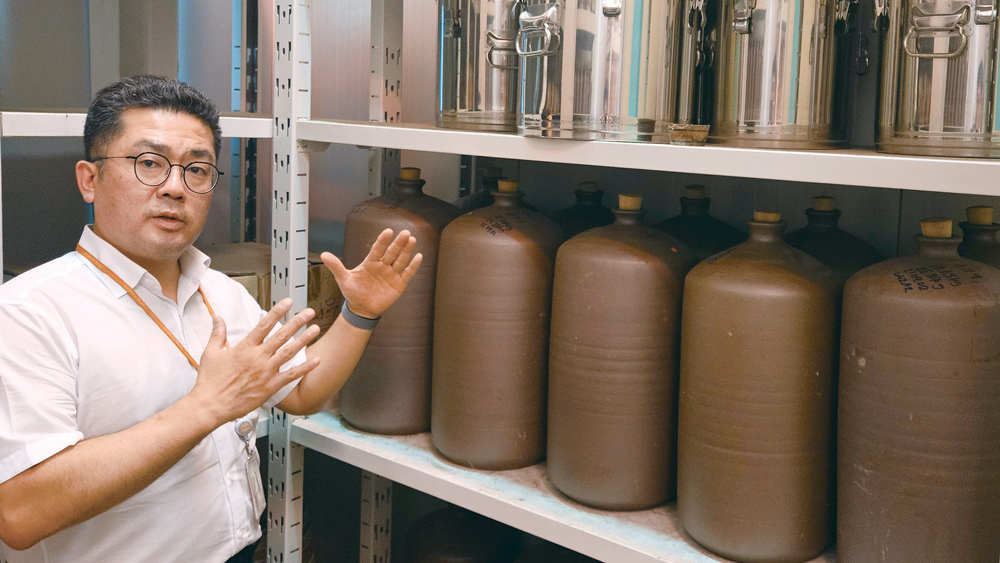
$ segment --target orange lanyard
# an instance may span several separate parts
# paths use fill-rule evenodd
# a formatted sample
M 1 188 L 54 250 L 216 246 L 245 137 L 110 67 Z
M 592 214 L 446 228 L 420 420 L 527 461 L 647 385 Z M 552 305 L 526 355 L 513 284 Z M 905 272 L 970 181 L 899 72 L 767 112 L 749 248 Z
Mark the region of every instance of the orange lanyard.
M 137 305 L 139 305 L 186 358 L 191 365 L 198 371 L 199 365 L 186 349 L 150 308 L 146 304 L 138 294 L 115 273 L 108 267 L 86 250 L 82 246 L 78 244 L 75 250 L 121 286 Z M 207 308 L 210 315 L 215 315 L 213 310 L 200 286 L 199 285 L 198 290 Z

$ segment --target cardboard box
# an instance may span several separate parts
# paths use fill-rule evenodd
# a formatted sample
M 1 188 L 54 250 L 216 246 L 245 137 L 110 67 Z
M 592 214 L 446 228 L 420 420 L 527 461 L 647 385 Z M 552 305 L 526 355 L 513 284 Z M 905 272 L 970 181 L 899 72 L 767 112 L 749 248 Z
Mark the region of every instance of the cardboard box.
M 208 246 L 200 249 L 212 258 L 211 268 L 226 274 L 243 285 L 266 311 L 271 308 L 271 264 L 270 257 L 271 249 L 269 245 L 258 243 L 236 243 Z M 307 306 L 317 311 L 313 324 L 319 325 L 322 335 L 332 325 L 339 313 L 343 298 L 333 275 L 316 254 L 308 254 Z

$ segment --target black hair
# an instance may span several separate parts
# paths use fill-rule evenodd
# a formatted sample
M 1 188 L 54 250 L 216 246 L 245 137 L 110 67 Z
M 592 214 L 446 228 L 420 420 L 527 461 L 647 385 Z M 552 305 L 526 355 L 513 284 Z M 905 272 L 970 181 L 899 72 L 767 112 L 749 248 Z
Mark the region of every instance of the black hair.
M 171 78 L 148 75 L 138 75 L 107 85 L 96 94 L 89 107 L 86 118 L 83 138 L 86 161 L 92 161 L 95 147 L 101 150 L 117 135 L 121 133 L 122 125 L 121 115 L 127 110 L 140 108 L 153 109 L 162 109 L 186 113 L 202 121 L 211 129 L 214 139 L 214 150 L 217 158 L 221 149 L 221 130 L 219 124 L 219 112 L 215 104 L 200 92 L 187 84 Z

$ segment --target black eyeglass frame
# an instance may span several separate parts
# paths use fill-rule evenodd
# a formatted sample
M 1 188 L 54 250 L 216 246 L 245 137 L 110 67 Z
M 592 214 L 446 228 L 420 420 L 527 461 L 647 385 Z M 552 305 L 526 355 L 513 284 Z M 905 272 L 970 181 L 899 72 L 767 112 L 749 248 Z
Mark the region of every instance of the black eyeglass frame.
M 146 151 L 133 156 L 129 155 L 121 156 L 106 156 L 93 158 L 90 162 L 96 163 L 101 160 L 114 159 L 129 159 L 133 160 L 133 171 L 137 179 L 143 184 L 152 187 L 160 186 L 169 179 L 170 173 L 175 166 L 181 168 L 182 179 L 186 188 L 194 193 L 202 195 L 211 193 L 218 184 L 221 178 L 224 174 L 217 166 L 209 162 L 203 161 L 194 161 L 185 165 L 172 163 L 166 156 L 152 151 Z M 145 155 L 152 155 L 163 159 L 167 163 L 168 169 L 162 181 L 155 183 L 149 183 L 141 178 L 139 173 L 138 166 L 139 159 Z M 197 165 L 206 165 L 214 169 L 216 173 L 215 180 L 211 187 L 205 191 L 199 191 L 192 188 L 188 182 L 186 175 L 189 168 Z

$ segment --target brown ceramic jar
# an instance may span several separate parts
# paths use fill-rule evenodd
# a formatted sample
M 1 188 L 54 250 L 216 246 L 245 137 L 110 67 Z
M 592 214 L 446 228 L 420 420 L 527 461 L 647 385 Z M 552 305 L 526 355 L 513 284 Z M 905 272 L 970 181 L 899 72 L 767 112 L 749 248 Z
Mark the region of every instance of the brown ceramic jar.
M 616 219 L 610 210 L 601 204 L 604 194 L 596 182 L 584 182 L 579 184 L 578 189 L 574 191 L 577 200 L 575 205 L 555 212 L 551 215 L 552 219 L 562 227 L 566 238 L 570 238 L 589 229 L 610 224 Z
M 813 200 L 813 206 L 805 211 L 808 221 L 807 226 L 787 234 L 784 238 L 788 244 L 807 253 L 828 266 L 841 276 L 844 281 L 859 270 L 885 259 L 881 253 L 862 239 L 839 228 L 838 221 L 842 212 L 835 208 L 835 199 L 828 196 L 815 196 Z
M 609 510 L 636 510 L 657 506 L 675 495 L 676 400 L 677 363 L 683 278 L 694 262 L 694 255 L 674 237 L 642 223 L 641 197 L 622 194 L 613 225 L 591 229 L 565 242 L 558 251 L 554 283 L 549 375 L 549 395 L 547 467 L 552 485 L 568 496 L 586 505 Z
M 987 206 L 976 206 L 967 208 L 967 221 L 960 223 L 964 236 L 958 247 L 958 255 L 984 263 L 994 267 L 1000 268 L 1000 243 L 997 239 L 997 234 L 1000 229 L 1000 224 L 993 222 L 994 208 Z
M 545 419 L 551 295 L 555 255 L 563 236 L 560 227 L 548 218 L 521 205 L 516 182 L 500 181 L 494 205 L 460 216 L 442 233 L 436 295 L 432 396 L 432 443 L 442 455 L 459 464 L 482 469 L 511 469 L 536 464 L 545 453 Z
M 670 233 L 691 248 L 699 261 L 732 247 L 746 240 L 747 236 L 732 226 L 709 215 L 708 213 L 711 200 L 705 196 L 705 187 L 696 185 L 686 187 L 685 196 L 680 199 L 682 213 L 659 223 L 656 227 Z
M 404 168 L 393 192 L 361 203 L 350 212 L 345 225 L 344 262 L 349 269 L 355 267 L 365 258 L 378 235 L 388 227 L 397 233 L 406 228 L 417 240 L 415 251 L 423 254 L 423 262 L 402 296 L 384 315 L 374 332 L 357 367 L 340 392 L 339 405 L 341 414 L 349 424 L 365 431 L 388 434 L 409 434 L 427 431 L 430 426 L 431 355 L 435 280 L 440 232 L 460 213 L 454 206 L 423 193 L 418 168 Z
M 915 254 L 874 265 L 853 276 L 845 286 L 840 361 L 838 460 L 837 559 L 839 563 L 994 563 L 1000 559 L 1000 270 L 958 255 L 950 219 L 924 219 Z
M 781 237 L 786 225 L 777 213 L 756 212 L 748 241 L 695 265 L 685 280 L 682 318 L 678 462 L 678 509 L 681 526 L 700 544 L 716 554 L 739 562 L 800 562 L 815 557 L 830 543 L 833 527 L 833 414 L 838 302 L 841 288 L 835 274 L 819 261 L 785 244 Z
M 410 563 L 509 563 L 514 559 L 517 549 L 516 536 L 513 529 L 483 516 L 455 506 L 449 507 L 427 514 L 415 522 L 407 532 L 404 541 L 405 562 Z

